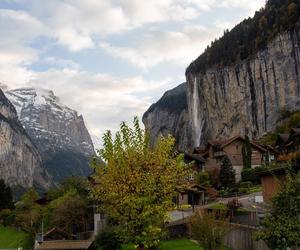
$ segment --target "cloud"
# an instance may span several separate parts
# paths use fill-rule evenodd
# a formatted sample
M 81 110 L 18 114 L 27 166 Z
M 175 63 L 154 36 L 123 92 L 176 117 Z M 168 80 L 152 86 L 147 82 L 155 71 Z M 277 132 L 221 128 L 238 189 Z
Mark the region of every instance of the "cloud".
M 167 32 L 156 30 L 148 32 L 147 34 L 139 43 L 135 48 L 129 47 L 117 47 L 107 43 L 100 43 L 99 46 L 112 56 L 116 58 L 120 58 L 129 62 L 139 68 L 146 70 L 161 63 L 170 63 L 179 65 L 184 67 L 199 55 L 203 51 L 210 41 L 222 34 L 224 26 L 217 26 L 208 28 L 206 27 L 193 25 L 184 27 L 182 31 L 178 32 L 171 31 Z
M 66 68 L 61 70 L 57 69 L 53 69 L 43 72 L 32 72 L 32 77 L 27 83 L 5 83 L 11 89 L 27 86 L 40 87 L 50 89 L 59 97 L 62 103 L 76 110 L 83 115 L 87 126 L 97 147 L 101 144 L 100 138 L 108 128 L 114 132 L 119 128 L 119 122 L 124 121 L 131 122 L 134 116 L 141 116 L 150 105 L 154 97 L 158 97 L 169 87 L 170 79 L 164 79 L 160 81 L 152 81 L 146 80 L 141 76 L 136 76 L 124 78 L 114 76 L 106 74 L 94 74 L 89 72 Z

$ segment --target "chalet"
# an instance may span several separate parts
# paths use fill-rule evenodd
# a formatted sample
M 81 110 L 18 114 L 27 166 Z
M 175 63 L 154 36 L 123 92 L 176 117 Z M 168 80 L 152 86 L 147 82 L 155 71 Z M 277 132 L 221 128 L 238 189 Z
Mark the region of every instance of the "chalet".
M 286 179 L 286 168 L 284 167 L 281 167 L 277 168 L 260 173 L 261 182 L 262 186 L 262 190 L 263 198 L 265 202 L 270 202 L 271 199 L 274 194 L 279 190 L 280 186 Z
M 246 140 L 242 136 L 237 136 L 227 140 L 212 140 L 208 142 L 206 149 L 208 153 L 205 157 L 206 160 L 204 169 L 209 170 L 216 168 L 220 168 L 222 162 L 224 157 L 227 156 L 231 162 L 236 173 L 236 180 L 237 182 L 241 180 L 241 173 L 244 165 L 243 158 L 242 149 Z M 252 167 L 257 167 L 270 160 L 270 154 L 268 150 L 254 142 L 250 142 L 251 147 L 252 151 L 251 161 Z
M 192 206 L 203 205 L 206 203 L 206 188 L 200 185 L 199 185 L 192 181 L 190 181 L 185 190 L 180 191 L 177 199 L 175 202 L 176 205 L 187 205 L 187 204 Z
M 286 181 L 287 175 L 287 168 L 286 166 L 282 166 L 280 167 L 279 167 L 261 172 L 260 175 L 262 185 L 262 189 L 263 197 L 265 202 L 270 202 L 271 199 L 274 195 L 279 190 L 281 185 Z M 295 173 L 299 172 L 300 168 L 300 164 L 296 164 L 290 169 Z

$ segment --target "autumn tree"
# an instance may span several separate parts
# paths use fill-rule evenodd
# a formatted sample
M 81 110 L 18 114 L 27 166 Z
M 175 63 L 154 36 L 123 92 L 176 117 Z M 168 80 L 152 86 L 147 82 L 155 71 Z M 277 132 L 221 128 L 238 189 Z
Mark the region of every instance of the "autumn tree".
M 114 140 L 110 131 L 103 136 L 103 149 L 99 150 L 99 156 L 105 161 L 105 165 L 100 162 L 94 164 L 95 169 L 94 180 L 96 184 L 92 191 L 94 198 L 99 201 L 101 210 L 113 221 L 119 236 L 123 238 L 123 240 L 137 244 L 140 249 L 148 248 L 157 246 L 162 235 L 162 226 L 167 216 L 167 211 L 173 207 L 172 198 L 177 195 L 177 190 L 182 187 L 186 179 L 186 167 L 183 161 L 183 156 L 178 154 L 174 150 L 175 139 L 170 136 L 159 138 L 155 145 L 151 147 L 148 134 L 144 130 L 140 128 L 139 121 L 135 117 L 133 129 L 125 123 L 121 123 L 120 131 L 116 133 Z
M 220 172 L 220 179 L 221 187 L 225 188 L 226 189 L 230 189 L 234 187 L 235 183 L 235 171 L 233 168 L 229 158 L 226 155 L 223 160 L 221 165 Z
M 263 220 L 262 226 L 260 232 L 256 235 L 258 239 L 264 240 L 271 249 L 286 249 L 294 247 L 300 245 L 300 216 L 299 218 L 300 210 L 300 173 L 295 174 L 289 169 L 286 182 L 281 187 L 279 191 L 272 199 L 272 210 L 270 214 Z

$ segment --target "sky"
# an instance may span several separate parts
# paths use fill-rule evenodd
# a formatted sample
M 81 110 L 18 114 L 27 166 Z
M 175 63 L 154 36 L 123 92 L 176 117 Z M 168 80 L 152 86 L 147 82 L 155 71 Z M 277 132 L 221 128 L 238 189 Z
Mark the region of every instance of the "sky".
M 212 40 L 221 36 L 225 29 L 230 29 L 245 18 L 251 16 L 264 5 L 265 0 L 102 0 L 0 0 L 0 87 L 7 90 L 23 87 L 37 87 L 53 90 L 63 103 L 83 115 L 87 127 L 97 148 L 101 146 L 101 138 L 106 130 L 116 131 L 121 121 L 132 122 L 134 115 L 141 117 L 150 105 L 161 97 L 165 91 L 174 87 L 185 81 L 185 68 L 202 53 Z

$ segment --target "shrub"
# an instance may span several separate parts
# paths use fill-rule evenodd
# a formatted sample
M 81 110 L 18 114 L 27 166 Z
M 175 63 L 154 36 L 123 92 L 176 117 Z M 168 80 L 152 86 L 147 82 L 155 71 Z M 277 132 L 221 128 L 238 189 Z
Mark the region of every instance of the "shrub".
M 252 182 L 248 181 L 244 181 L 246 182 L 241 182 L 239 185 L 240 188 L 248 188 L 252 186 Z
M 235 211 L 239 208 L 243 207 L 242 206 L 242 205 L 239 201 L 238 199 L 233 199 L 229 201 L 228 201 L 227 205 L 228 209 Z
M 218 195 L 218 191 L 214 188 L 212 187 L 208 187 L 206 191 L 208 195 L 211 200 L 215 200 L 216 199 Z
M 259 173 L 266 170 L 268 168 L 261 166 L 260 167 L 244 169 L 243 170 L 241 174 L 242 176 L 242 182 L 251 182 L 253 184 L 260 184 L 261 182 Z
M 227 232 L 229 227 L 227 222 L 223 220 L 221 221 L 215 221 L 214 216 L 200 211 L 197 211 L 191 218 L 190 228 L 193 239 L 197 240 L 202 247 L 206 250 L 217 250 L 221 248 L 223 244 L 223 239 Z
M 249 188 L 243 187 L 241 187 L 238 189 L 239 193 L 245 194 L 249 193 Z
M 98 250 L 117 250 L 121 249 L 121 242 L 114 230 L 111 228 L 106 228 L 100 232 L 99 233 L 96 238 L 94 242 Z

